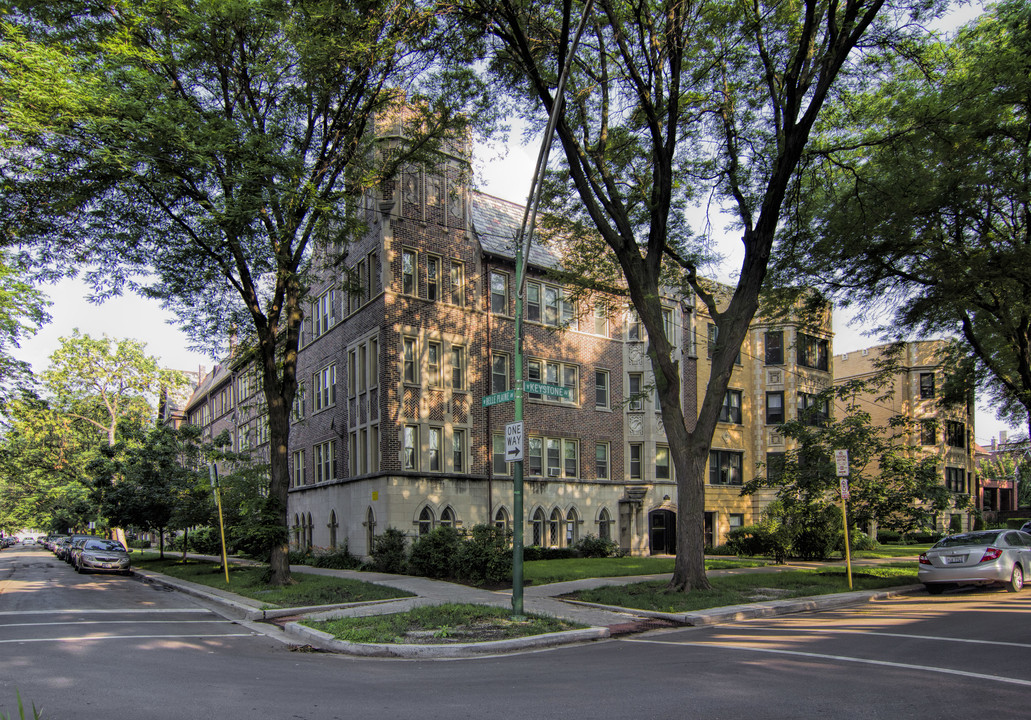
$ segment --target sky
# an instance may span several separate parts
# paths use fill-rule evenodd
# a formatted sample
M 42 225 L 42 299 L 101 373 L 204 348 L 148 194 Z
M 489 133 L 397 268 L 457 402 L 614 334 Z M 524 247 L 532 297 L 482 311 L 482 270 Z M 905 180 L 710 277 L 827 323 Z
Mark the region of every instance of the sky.
M 59 346 L 61 337 L 70 336 L 74 328 L 92 336 L 131 337 L 146 343 L 148 353 L 159 357 L 165 366 L 186 371 L 213 367 L 215 359 L 189 350 L 186 336 L 175 327 L 175 318 L 163 310 L 157 302 L 129 295 L 95 305 L 87 301 L 88 289 L 80 280 L 66 280 L 56 285 L 42 288 L 50 297 L 52 321 L 14 352 L 15 356 L 31 363 L 36 373 L 46 368 L 50 354 Z M 474 166 L 479 189 L 512 202 L 524 203 L 530 189 L 530 182 L 539 147 L 515 143 L 500 153 L 497 149 L 481 148 L 477 151 Z M 840 311 L 834 314 L 834 354 L 850 352 L 881 343 L 880 339 L 869 334 L 872 324 Z M 993 412 L 979 406 L 975 424 L 975 436 L 978 443 L 986 446 L 1002 431 L 1008 431 L 1010 437 L 1027 433 L 995 419 Z M 738 237 L 728 235 L 719 240 L 719 247 L 726 257 L 717 279 L 727 281 L 740 263 Z M 956 22 L 964 21 L 980 12 L 976 5 L 958 9 L 954 17 Z M 518 131 L 513 131 L 512 137 L 519 137 Z

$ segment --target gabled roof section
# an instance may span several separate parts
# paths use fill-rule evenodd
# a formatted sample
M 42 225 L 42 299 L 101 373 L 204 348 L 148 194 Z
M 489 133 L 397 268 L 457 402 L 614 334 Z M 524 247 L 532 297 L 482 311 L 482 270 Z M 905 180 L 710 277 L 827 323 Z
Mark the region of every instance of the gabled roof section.
M 515 239 L 519 232 L 525 210 L 524 206 L 482 193 L 474 191 L 470 193 L 473 231 L 484 253 L 509 259 L 514 261 L 516 254 Z M 534 243 L 531 247 L 528 261 L 530 265 L 543 269 L 560 269 L 562 262 L 561 255 L 550 248 Z

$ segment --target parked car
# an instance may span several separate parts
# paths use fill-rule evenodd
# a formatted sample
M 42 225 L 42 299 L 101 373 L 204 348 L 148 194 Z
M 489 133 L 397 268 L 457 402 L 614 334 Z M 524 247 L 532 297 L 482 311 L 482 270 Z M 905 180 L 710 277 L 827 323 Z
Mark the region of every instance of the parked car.
M 97 572 L 114 572 L 128 575 L 132 573 L 129 551 L 116 540 L 91 538 L 84 541 L 76 555 L 75 566 L 78 573 Z
M 1031 534 L 1031 521 L 1028 521 L 1021 526 L 1020 530 L 1027 533 Z
M 940 540 L 919 557 L 918 580 L 925 585 L 929 593 L 937 594 L 952 586 L 1004 584 L 1011 593 L 1021 591 L 1026 577 L 1031 577 L 1031 535 L 1022 531 L 1002 529 L 963 533 L 948 536 Z
M 79 535 L 72 535 L 70 543 L 62 558 L 75 568 L 77 560 L 76 555 L 80 551 L 83 544 L 89 539 L 102 539 L 95 536 L 78 534 Z

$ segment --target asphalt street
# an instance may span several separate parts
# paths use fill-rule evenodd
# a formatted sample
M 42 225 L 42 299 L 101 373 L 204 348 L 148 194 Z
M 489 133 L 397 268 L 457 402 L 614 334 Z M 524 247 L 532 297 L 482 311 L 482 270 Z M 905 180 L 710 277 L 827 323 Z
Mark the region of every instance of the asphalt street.
M 0 715 L 16 713 L 15 690 L 47 718 L 358 718 L 707 718 L 1027 718 L 1031 712 L 1031 589 L 1015 595 L 999 590 L 964 591 L 931 598 L 923 593 L 828 611 L 648 633 L 535 652 L 462 660 L 383 660 L 304 652 L 250 625 L 231 620 L 197 600 L 125 577 L 80 576 L 42 549 L 17 549 L 0 552 Z

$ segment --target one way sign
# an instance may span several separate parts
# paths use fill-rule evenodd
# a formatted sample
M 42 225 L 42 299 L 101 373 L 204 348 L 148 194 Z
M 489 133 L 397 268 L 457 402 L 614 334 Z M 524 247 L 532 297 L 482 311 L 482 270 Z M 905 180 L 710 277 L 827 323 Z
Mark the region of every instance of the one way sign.
M 520 421 L 506 424 L 505 429 L 506 446 L 505 453 L 505 458 L 506 462 L 515 462 L 524 460 L 523 445 L 523 427 L 524 423 Z

